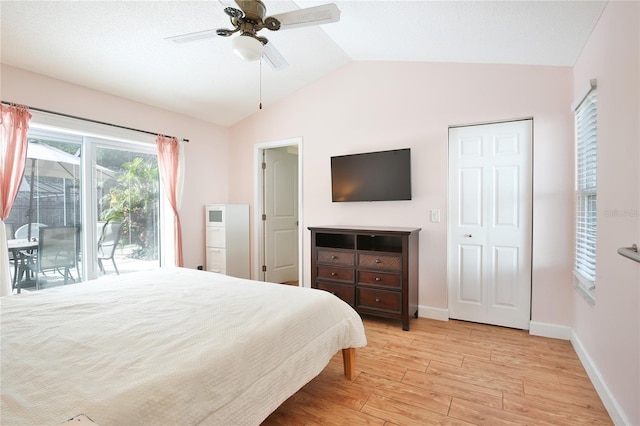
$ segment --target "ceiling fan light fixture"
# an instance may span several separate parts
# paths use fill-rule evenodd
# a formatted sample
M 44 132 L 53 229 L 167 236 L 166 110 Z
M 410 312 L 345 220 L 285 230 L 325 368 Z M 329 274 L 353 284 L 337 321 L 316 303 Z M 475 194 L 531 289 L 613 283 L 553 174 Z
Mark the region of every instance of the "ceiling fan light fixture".
M 240 35 L 232 40 L 232 47 L 235 54 L 244 59 L 248 61 L 255 61 L 261 58 L 264 48 L 263 44 L 257 39 L 249 35 Z

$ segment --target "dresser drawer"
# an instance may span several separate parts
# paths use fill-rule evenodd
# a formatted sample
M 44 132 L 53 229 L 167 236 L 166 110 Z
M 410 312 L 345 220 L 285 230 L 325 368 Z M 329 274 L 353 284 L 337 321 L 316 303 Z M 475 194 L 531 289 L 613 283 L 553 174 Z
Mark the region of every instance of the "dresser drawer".
M 336 281 L 341 281 L 350 283 L 354 283 L 354 270 L 352 269 L 317 266 L 317 279 L 324 279 Z
M 208 247 L 206 250 L 206 270 L 212 272 L 216 272 L 224 274 L 226 273 L 226 249 Z
M 368 271 L 358 271 L 357 280 L 358 284 L 374 285 L 379 286 L 387 287 L 395 289 L 401 289 L 401 275 L 398 273 L 392 273 Z
M 360 288 L 356 288 L 357 298 L 357 302 L 356 307 L 359 308 L 376 310 L 401 314 L 402 310 L 402 293 L 398 292 Z
M 324 282 L 317 282 L 317 288 L 323 290 L 327 291 L 335 295 L 350 305 L 354 307 L 354 291 L 355 287 L 353 286 Z
M 216 247 L 225 248 L 225 244 L 226 240 L 225 235 L 225 228 L 218 226 L 206 226 L 206 247 Z
M 317 249 L 317 262 L 319 263 L 340 265 L 349 266 L 354 266 L 354 252 L 344 252 L 332 250 Z
M 373 269 L 380 269 L 389 270 L 400 271 L 402 267 L 402 257 L 393 255 L 383 255 L 363 253 L 358 253 L 358 267 Z

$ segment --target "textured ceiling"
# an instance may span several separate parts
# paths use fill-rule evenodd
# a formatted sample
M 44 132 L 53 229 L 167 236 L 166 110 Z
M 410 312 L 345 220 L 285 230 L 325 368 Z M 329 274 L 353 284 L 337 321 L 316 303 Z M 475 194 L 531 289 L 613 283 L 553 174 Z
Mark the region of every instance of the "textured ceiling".
M 403 61 L 526 64 L 561 66 L 573 65 L 606 4 L 598 1 L 335 1 L 341 11 L 341 20 L 337 23 L 277 32 L 262 31 L 290 65 L 286 69 L 276 71 L 263 63 L 261 86 L 259 62 L 244 62 L 232 53 L 229 39 L 215 37 L 184 44 L 173 43 L 164 38 L 186 33 L 230 26 L 223 9 L 236 4 L 229 0 L 189 1 L 2 1 L 0 5 L 1 31 L 1 61 L 6 64 L 225 126 L 231 125 L 256 112 L 259 99 L 268 106 L 351 61 Z M 326 3 L 322 1 L 265 1 L 269 15 Z

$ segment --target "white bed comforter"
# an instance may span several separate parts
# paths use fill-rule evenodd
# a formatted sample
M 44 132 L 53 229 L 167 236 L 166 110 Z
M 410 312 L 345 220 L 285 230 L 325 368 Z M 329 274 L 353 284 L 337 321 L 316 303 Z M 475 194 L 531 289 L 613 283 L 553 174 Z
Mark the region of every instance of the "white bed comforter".
M 82 413 L 100 425 L 257 425 L 287 398 L 322 371 L 332 356 L 340 349 L 367 345 L 361 318 L 346 304 L 329 293 L 317 290 L 238 279 L 212 273 L 179 268 L 162 268 L 154 271 L 102 278 L 98 280 L 20 295 L 0 298 L 1 316 L 0 424 L 5 425 L 23 424 L 55 425 Z

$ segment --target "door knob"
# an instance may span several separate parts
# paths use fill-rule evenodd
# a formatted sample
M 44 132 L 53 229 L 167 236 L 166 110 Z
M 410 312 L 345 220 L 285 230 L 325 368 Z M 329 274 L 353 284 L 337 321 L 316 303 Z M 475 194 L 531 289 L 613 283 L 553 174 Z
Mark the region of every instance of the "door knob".
M 469 238 L 473 237 L 472 236 L 472 234 L 464 234 L 464 237 Z

